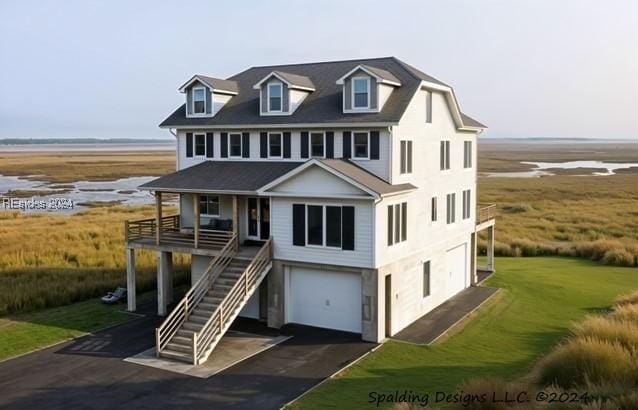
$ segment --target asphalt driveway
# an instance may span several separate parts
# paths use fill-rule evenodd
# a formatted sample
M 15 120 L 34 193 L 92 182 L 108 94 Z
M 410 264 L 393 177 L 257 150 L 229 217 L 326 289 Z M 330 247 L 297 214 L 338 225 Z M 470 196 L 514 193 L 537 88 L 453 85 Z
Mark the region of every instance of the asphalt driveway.
M 301 326 L 287 326 L 280 331 L 294 337 L 207 379 L 196 378 L 126 362 L 122 360 L 153 346 L 154 329 L 161 320 L 151 313 L 155 305 L 148 305 L 148 315 L 125 324 L 11 360 L 0 363 L 0 408 L 23 409 L 45 408 L 50 409 L 110 409 L 116 408 L 153 409 L 184 407 L 195 409 L 233 408 L 240 409 L 274 409 L 293 399 L 363 354 L 376 345 L 360 341 L 360 335 Z M 270 331 L 254 321 L 240 321 L 236 325 L 237 330 L 252 331 Z

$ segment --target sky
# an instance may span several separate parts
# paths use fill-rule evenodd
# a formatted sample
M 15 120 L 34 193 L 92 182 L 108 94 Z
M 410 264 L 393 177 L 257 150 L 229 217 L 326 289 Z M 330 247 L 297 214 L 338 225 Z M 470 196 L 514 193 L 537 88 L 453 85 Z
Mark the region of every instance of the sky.
M 168 130 L 160 130 L 157 125 L 184 101 L 177 88 L 195 73 L 225 78 L 253 66 L 389 56 L 395 56 L 454 87 L 463 111 L 489 126 L 486 137 L 555 137 L 638 138 L 638 0 L 544 0 L 296 1 L 133 1 L 115 0 L 93 1 L 1 0 L 0 11 L 0 138 L 88 137 L 105 138 L 148 138 L 169 137 Z

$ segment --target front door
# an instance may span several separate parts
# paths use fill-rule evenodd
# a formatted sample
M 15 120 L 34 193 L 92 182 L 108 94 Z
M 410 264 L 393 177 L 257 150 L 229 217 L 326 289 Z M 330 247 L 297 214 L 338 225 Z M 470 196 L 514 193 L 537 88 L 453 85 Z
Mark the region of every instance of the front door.
M 253 198 L 247 198 L 247 226 L 248 230 L 247 235 L 250 239 L 263 240 L 267 239 L 270 235 L 270 202 L 269 198 Z

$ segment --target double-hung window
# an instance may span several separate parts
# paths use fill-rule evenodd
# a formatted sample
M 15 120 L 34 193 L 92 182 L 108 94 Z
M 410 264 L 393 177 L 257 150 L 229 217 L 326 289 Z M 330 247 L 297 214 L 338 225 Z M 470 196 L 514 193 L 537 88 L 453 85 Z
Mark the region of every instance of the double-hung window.
M 230 157 L 241 157 L 242 155 L 242 135 L 239 133 L 231 133 L 233 134 L 229 134 L 230 146 Z
M 450 142 L 449 140 L 447 141 L 441 141 L 440 144 L 440 169 L 443 170 L 449 170 L 450 168 Z
M 398 243 L 403 242 L 407 240 L 407 202 L 387 206 L 388 215 L 387 216 L 388 221 L 387 226 L 388 230 L 387 235 L 388 246 Z
M 453 224 L 455 221 L 455 209 L 456 211 L 455 202 L 455 193 L 450 193 L 452 194 L 447 194 L 446 209 L 447 210 L 446 221 L 447 224 Z
M 220 216 L 220 207 L 219 196 L 215 195 L 200 195 L 200 205 L 199 203 L 200 210 L 200 214 L 206 216 L 213 216 L 217 217 Z
M 206 150 L 206 138 L 205 134 L 195 134 L 195 156 L 205 156 Z
M 412 147 L 413 141 L 400 141 L 400 174 L 412 173 L 412 155 L 413 151 Z
M 464 141 L 464 159 L 463 164 L 464 162 L 464 168 L 471 168 L 472 166 L 472 141 Z
M 370 150 L 369 149 L 369 132 L 353 132 L 353 153 L 354 153 L 353 157 L 357 159 L 369 159 Z
M 364 109 L 369 108 L 370 79 L 367 77 L 354 77 L 352 81 L 352 94 L 353 108 L 358 109 L 362 108 Z
M 432 123 L 432 92 L 430 91 L 426 91 L 425 99 L 426 113 L 426 123 Z
M 325 157 L 325 140 L 323 132 L 310 132 L 310 151 L 311 157 L 317 157 L 321 158 Z
M 438 201 L 436 196 L 431 198 L 431 220 L 432 222 L 436 222 L 438 218 Z
M 204 114 L 206 110 L 206 90 L 202 86 L 197 88 L 193 88 L 192 93 L 193 108 L 192 111 L 195 114 Z
M 269 106 L 268 112 L 282 112 L 282 103 L 283 87 L 281 83 L 269 83 L 268 86 L 268 102 Z
M 463 191 L 463 209 L 462 215 L 463 219 L 469 219 L 470 217 L 471 196 L 471 192 L 469 189 Z
M 423 263 L 423 296 L 424 298 L 430 295 L 431 293 L 431 272 L 430 261 L 427 261 Z
M 282 158 L 282 133 L 269 133 L 268 140 L 269 143 L 268 148 L 269 152 L 268 153 L 270 158 Z

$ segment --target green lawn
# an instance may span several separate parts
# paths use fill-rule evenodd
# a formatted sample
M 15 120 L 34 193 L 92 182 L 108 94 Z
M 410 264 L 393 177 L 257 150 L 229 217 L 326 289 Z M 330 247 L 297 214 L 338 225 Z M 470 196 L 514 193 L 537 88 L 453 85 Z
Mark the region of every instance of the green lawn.
M 105 305 L 96 299 L 57 308 L 47 309 L 27 314 L 15 315 L 7 317 L 0 317 L 0 361 L 5 359 L 59 342 L 66 339 L 83 335 L 96 330 L 128 321 L 134 319 L 136 316 L 124 312 L 126 305 Z M 138 305 L 151 300 L 154 296 L 154 291 L 138 295 Z
M 418 346 L 390 341 L 336 378 L 324 384 L 296 403 L 294 407 L 306 409 L 322 409 L 332 407 L 363 408 L 372 406 L 367 403 L 369 392 L 392 393 L 397 389 L 432 394 L 438 391 L 452 392 L 463 380 L 477 376 L 490 375 L 511 379 L 524 374 L 533 362 L 565 335 L 571 322 L 593 311 L 606 308 L 615 297 L 638 287 L 638 269 L 604 266 L 587 260 L 552 257 L 533 258 L 496 258 L 497 273 L 488 280 L 487 285 L 503 288 L 484 305 L 462 330 L 448 339 L 432 346 Z

